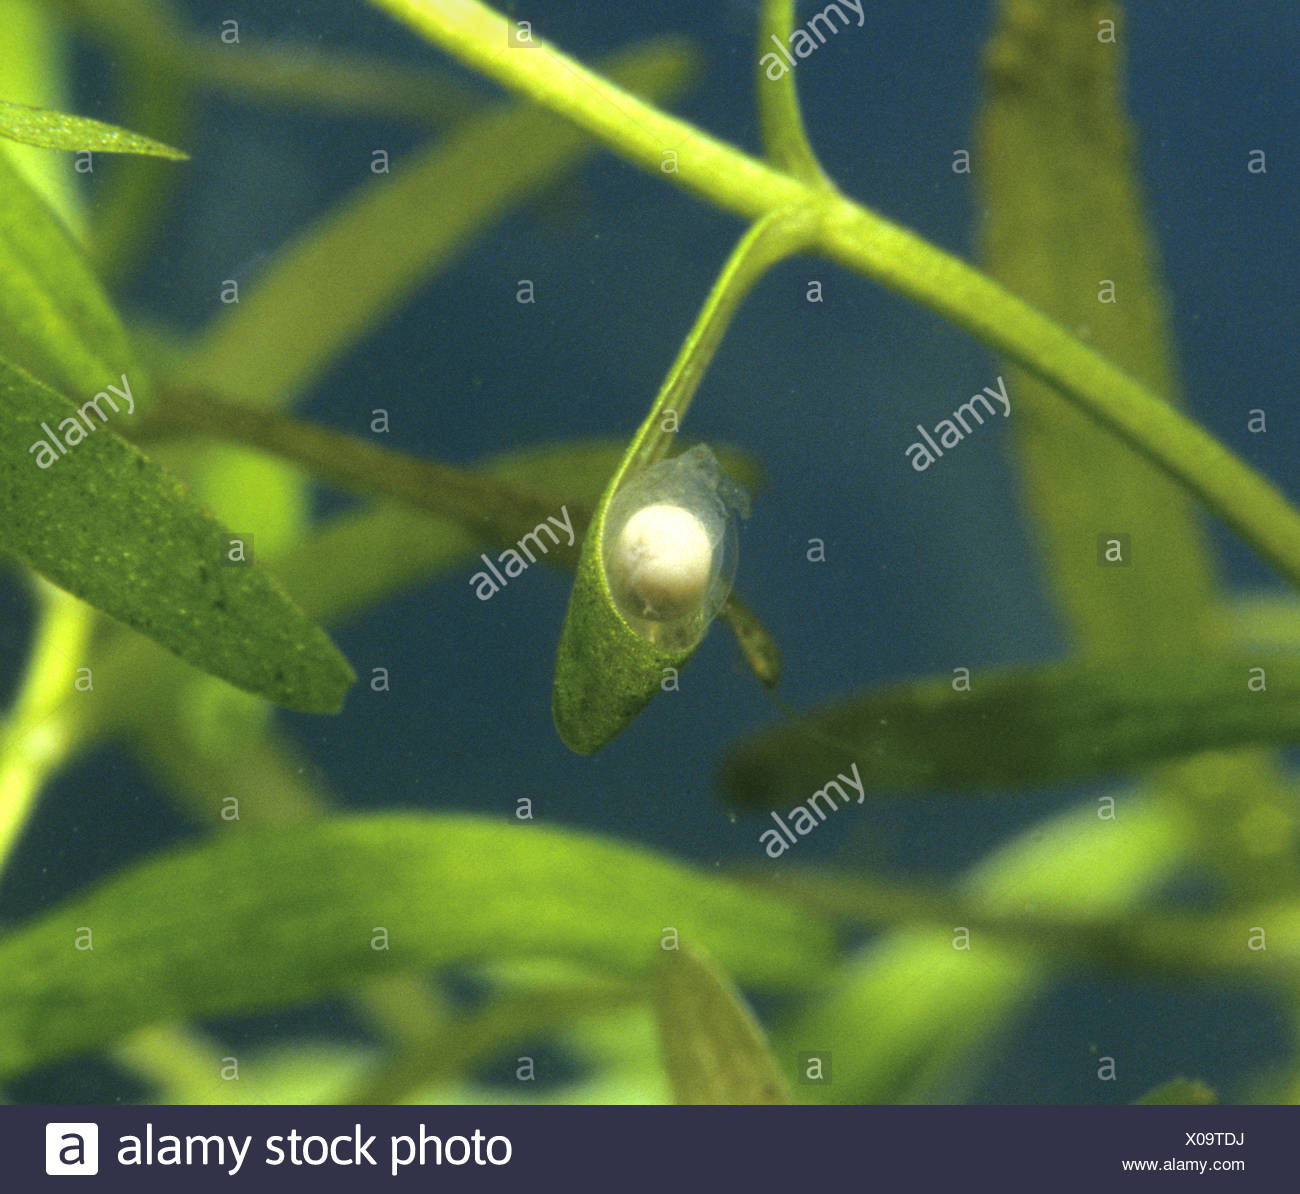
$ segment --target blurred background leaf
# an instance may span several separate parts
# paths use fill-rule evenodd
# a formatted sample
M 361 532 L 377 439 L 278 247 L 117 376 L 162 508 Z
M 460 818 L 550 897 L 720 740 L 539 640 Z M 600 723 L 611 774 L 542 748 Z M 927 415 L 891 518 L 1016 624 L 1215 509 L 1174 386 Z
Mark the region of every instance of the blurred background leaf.
M 580 961 L 616 975 L 644 975 L 666 934 L 700 942 L 743 982 L 798 988 L 817 982 L 833 959 L 833 940 L 828 927 L 775 899 L 631 847 L 572 831 L 468 817 L 393 814 L 324 819 L 287 829 L 239 831 L 143 862 L 0 938 L 0 1074 L 9 1075 L 48 1060 L 111 1044 L 128 1031 L 148 1025 L 292 1004 L 329 992 L 352 990 L 367 978 L 468 962 L 554 956 Z M 83 925 L 94 933 L 94 950 L 74 948 Z
M 1199 752 L 1251 745 L 1287 746 L 1300 738 L 1300 654 L 1254 653 L 1146 657 L 1105 663 L 1071 662 L 1031 667 L 995 668 L 959 676 L 927 678 L 835 701 L 744 740 L 729 750 L 720 779 L 729 804 L 752 809 L 782 809 L 804 801 L 844 773 L 876 792 L 938 792 L 1037 788 L 1050 783 L 1108 776 Z M 856 800 L 856 790 L 839 784 L 840 801 Z
M 677 1104 L 698 1105 L 785 1104 L 791 1102 L 784 1079 L 761 1028 L 738 991 L 718 967 L 685 942 L 676 949 L 662 951 L 654 977 L 654 1003 L 665 1065 Z
M 1143 1105 L 1176 1106 L 1206 1106 L 1217 1105 L 1219 1101 L 1213 1089 L 1199 1080 L 1184 1078 L 1175 1078 L 1150 1090 L 1136 1101 Z
M 132 351 L 116 311 L 68 231 L 0 150 L 0 277 L 0 354 L 67 396 L 84 401 L 127 373 L 145 406 L 149 397 L 147 379 Z

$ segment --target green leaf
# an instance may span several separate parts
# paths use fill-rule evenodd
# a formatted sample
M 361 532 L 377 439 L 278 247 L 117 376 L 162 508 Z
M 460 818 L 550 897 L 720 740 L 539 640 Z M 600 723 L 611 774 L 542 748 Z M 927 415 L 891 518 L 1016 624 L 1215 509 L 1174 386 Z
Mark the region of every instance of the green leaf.
M 135 360 L 117 314 L 66 229 L 16 171 L 4 152 L 0 152 L 0 289 L 0 354 L 65 394 L 84 402 L 125 371 L 143 400 L 147 395 L 146 381 Z
M 1136 1100 L 1137 1105 L 1190 1106 L 1206 1106 L 1217 1105 L 1219 1100 L 1212 1088 L 1197 1079 L 1179 1078 L 1172 1079 L 1153 1088 Z
M 558 645 L 551 711 L 561 738 L 570 749 L 582 754 L 594 753 L 628 726 L 659 690 L 667 669 L 678 671 L 689 661 L 698 645 L 669 651 L 646 641 L 619 614 L 609 589 L 599 544 L 604 519 L 599 513 L 585 542 Z
M 151 139 L 118 127 L 91 119 L 0 100 L 0 136 L 29 145 L 67 150 L 148 155 L 176 160 L 188 160 L 188 154 Z
M 971 675 L 969 691 L 954 689 L 953 677 L 929 678 L 840 700 L 746 739 L 728 754 L 721 782 L 729 803 L 752 808 L 788 809 L 843 774 L 871 789 L 915 792 L 1034 786 L 1120 772 L 1192 753 L 1251 745 L 1285 745 L 1300 740 L 1300 655 L 1222 655 L 1103 664 L 1073 663 L 988 670 Z M 840 782 L 845 800 L 855 797 L 855 789 Z
M 654 1002 L 664 1059 L 677 1103 L 691 1105 L 787 1104 L 791 1101 L 783 1077 L 761 1028 L 738 991 L 717 966 L 683 942 L 678 949 L 662 951 L 655 977 Z
M 1124 115 L 1120 91 L 1123 45 L 1099 46 L 1096 20 L 1081 20 L 1077 3 L 1051 0 L 1032 9 L 1004 2 L 986 56 L 986 96 L 976 157 L 983 194 L 983 250 L 993 276 L 1068 328 L 1087 328 L 1088 341 L 1171 404 L 1179 401 L 1167 307 L 1160 283 L 1156 250 L 1134 170 L 1135 135 Z M 1055 594 L 1082 653 L 1096 657 L 1184 650 L 1214 637 L 1219 612 L 1213 601 L 1213 580 L 1195 508 L 1184 490 L 1031 374 L 1008 367 L 1008 385 L 1019 407 L 1012 421 L 1027 507 L 1037 522 Z M 1139 561 L 1126 568 L 1099 568 L 1092 544 L 1116 532 L 1127 535 Z M 1098 301 L 1102 278 L 1115 287 L 1115 302 Z
M 693 655 L 709 625 L 705 620 L 693 641 L 678 646 L 652 640 L 631 625 L 618 606 L 610 586 L 604 546 L 606 524 L 613 501 L 629 479 L 663 459 L 718 346 L 745 296 L 771 265 L 800 248 L 806 229 L 800 219 L 779 211 L 748 230 L 725 263 L 649 410 L 603 493 L 584 541 L 557 653 L 552 702 L 553 717 L 562 741 L 577 753 L 592 754 L 620 734 L 660 690 L 666 673 L 679 671 Z M 747 642 L 748 624 L 743 606 L 736 624 L 743 645 Z M 765 683 L 763 651 L 754 656 L 746 645 L 746 657 L 759 663 L 756 672 Z
M 985 57 L 985 97 L 975 158 L 983 194 L 982 249 L 992 275 L 1067 328 L 1073 328 L 1173 410 L 1181 400 L 1167 301 L 1161 284 L 1157 238 L 1152 234 L 1140 183 L 1138 140 L 1123 108 L 1124 35 L 1106 46 L 1097 41 L 1097 16 L 1123 17 L 1121 5 L 1105 0 L 1092 3 L 1087 20 L 1076 0 L 1046 0 L 1032 7 L 1004 0 Z M 1151 464 L 1160 462 L 1138 441 L 1136 453 L 1095 424 L 1086 407 L 1060 402 L 1065 390 L 1008 362 L 1008 377 L 1021 414 L 1012 420 L 1025 508 L 1038 533 L 1050 585 L 1077 655 L 1096 660 L 1183 656 L 1227 642 L 1229 629 L 1199 515 L 1187 490 Z M 1151 777 L 1148 782 L 1177 793 L 1193 785 L 1208 796 L 1185 805 L 1218 856 L 1213 865 L 1222 881 L 1267 886 L 1271 866 L 1293 872 L 1281 849 L 1243 855 L 1230 844 L 1238 839 L 1227 825 L 1264 825 L 1291 800 L 1275 763 L 1262 752 L 1241 752 L 1208 768 L 1201 759 Z M 1188 461 L 1231 502 L 1247 497 L 1251 482 L 1233 483 L 1233 462 L 1222 459 L 1222 445 L 1210 439 Z M 1104 546 L 1126 535 L 1125 566 L 1099 566 Z M 1266 518 L 1268 534 L 1283 529 L 1288 516 L 1279 509 Z
M 54 583 L 151 638 L 186 661 L 241 688 L 302 712 L 336 712 L 355 675 L 325 634 L 294 605 L 275 582 L 257 567 L 228 564 L 222 548 L 223 528 L 172 478 L 115 433 L 110 420 L 130 418 L 127 398 L 107 394 L 107 400 L 77 408 L 36 379 L 0 359 L 0 544 Z M 44 451 L 32 452 L 38 442 L 46 443 L 54 460 L 43 468 Z M 130 380 L 122 374 L 120 393 L 131 395 Z M 83 438 L 72 443 L 74 426 Z
M 1280 981 L 1297 971 L 1296 941 L 1300 939 L 1300 907 L 1286 900 L 1235 906 L 1231 912 L 1207 915 L 1159 912 L 1081 919 L 1077 914 L 1041 913 L 1035 910 L 988 911 L 983 900 L 929 885 L 844 875 L 816 868 L 795 866 L 761 873 L 754 881 L 764 890 L 783 894 L 816 912 L 868 926 L 927 927 L 951 932 L 956 925 L 972 940 L 1029 946 L 1043 959 L 1067 959 L 1094 972 L 1146 979 L 1203 978 L 1210 975 L 1265 976 Z
M 646 976 L 667 925 L 706 948 L 742 982 L 801 987 L 820 979 L 832 957 L 833 938 L 825 923 L 770 897 L 643 851 L 576 832 L 455 815 L 391 814 L 339 817 L 281 829 L 221 832 L 218 838 L 143 862 L 0 938 L 0 1077 L 108 1044 L 147 1024 L 270 1009 L 353 989 L 374 976 L 454 965 L 539 957 L 569 959 L 622 976 Z M 93 951 L 73 948 L 83 926 L 93 933 Z M 387 930 L 387 950 L 371 946 L 379 927 Z

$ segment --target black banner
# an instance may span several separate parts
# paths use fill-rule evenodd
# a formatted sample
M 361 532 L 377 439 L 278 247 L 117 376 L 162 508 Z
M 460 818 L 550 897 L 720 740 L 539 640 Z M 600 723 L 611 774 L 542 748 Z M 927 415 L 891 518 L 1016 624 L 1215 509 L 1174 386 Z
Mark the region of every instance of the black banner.
M 1270 1107 L 952 1108 L 844 1107 L 685 1108 L 499 1107 L 114 1107 L 0 1107 L 1 1188 L 22 1192 L 58 1183 L 62 1176 L 96 1176 L 114 1190 L 352 1190 L 371 1187 L 481 1189 L 656 1190 L 664 1194 L 666 1181 L 752 1190 L 800 1189 L 827 1181 L 854 1189 L 925 1190 L 978 1178 L 1003 1191 L 1142 1189 L 1169 1177 L 1210 1179 L 1213 1188 L 1277 1190 L 1295 1186 L 1295 1109 Z

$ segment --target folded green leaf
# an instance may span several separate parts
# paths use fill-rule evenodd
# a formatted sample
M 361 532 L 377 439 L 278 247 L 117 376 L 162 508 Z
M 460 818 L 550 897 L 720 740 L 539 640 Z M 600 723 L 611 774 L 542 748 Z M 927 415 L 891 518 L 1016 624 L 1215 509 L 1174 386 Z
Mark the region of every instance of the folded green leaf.
M 655 975 L 654 1002 L 661 1044 L 676 1103 L 690 1105 L 786 1104 L 791 1101 L 782 1075 L 761 1028 L 737 990 L 715 964 L 685 945 L 662 953 Z
M 697 643 L 687 648 L 667 650 L 645 640 L 624 621 L 615 608 L 599 550 L 584 546 L 559 641 L 551 709 L 561 738 L 569 748 L 584 755 L 595 752 L 628 726 L 665 683 L 665 678 L 678 672 L 694 654 Z M 584 544 L 593 544 L 599 539 L 602 520 L 598 517 Z
M 783 810 L 829 786 L 838 785 L 844 801 L 857 798 L 857 783 L 867 790 L 935 791 L 1028 786 L 1109 774 L 1200 751 L 1255 745 L 1284 745 L 1300 740 L 1300 656 L 1290 655 L 1218 655 L 1103 664 L 1076 663 L 989 670 L 964 677 L 926 679 L 837 701 L 749 738 L 728 754 L 721 779 L 727 801 L 742 807 Z
M 832 957 L 832 937 L 825 923 L 768 896 L 633 848 L 579 833 L 470 817 L 399 814 L 334 818 L 285 829 L 236 832 L 144 862 L 0 939 L 0 1076 L 108 1044 L 142 1025 L 273 1008 L 355 988 L 370 977 L 452 965 L 544 957 L 572 960 L 624 976 L 644 976 L 670 930 L 705 947 L 742 982 L 796 987 L 817 981 Z
M 552 701 L 553 718 L 562 741 L 577 753 L 591 754 L 619 735 L 696 651 L 714 615 L 727 606 L 734 559 L 735 515 L 748 515 L 748 497 L 699 444 L 672 462 L 663 459 L 721 340 L 746 294 L 772 264 L 799 249 L 808 231 L 799 213 L 776 212 L 751 227 L 727 259 L 653 402 L 601 497 L 586 536 L 557 652 Z M 749 633 L 758 622 L 742 606 L 735 625 L 748 659 L 764 683 L 774 682 L 780 662 Z M 645 512 L 654 520 L 627 540 L 621 533 Z M 638 576 L 651 576 L 648 587 L 638 587 Z
M 206 394 L 201 396 L 172 388 L 163 407 L 139 439 L 146 443 L 158 435 L 197 430 L 271 452 L 304 467 L 316 476 L 360 493 L 396 497 L 439 518 L 437 522 L 388 507 L 335 522 L 329 547 L 311 542 L 295 555 L 304 564 L 302 581 L 315 589 L 323 586 L 336 595 L 353 586 L 360 593 L 382 592 L 387 585 L 472 556 L 484 541 L 499 547 L 526 549 L 527 538 L 548 521 L 564 531 L 540 558 L 552 566 L 575 568 L 594 504 L 627 453 L 574 446 L 542 446 L 503 456 L 479 474 L 377 446 L 354 436 Z M 772 687 L 780 677 L 780 652 L 756 614 L 732 592 L 720 614 L 734 632 L 747 662 L 761 682 Z M 735 450 L 721 450 L 726 474 L 747 486 L 757 485 L 761 476 L 753 461 Z M 320 552 L 345 552 L 353 562 L 327 565 L 332 556 Z
M 110 387 L 79 408 L 0 357 L 0 546 L 63 588 L 142 633 L 199 668 L 286 707 L 308 712 L 336 712 L 355 674 L 327 636 L 256 565 L 229 563 L 223 543 L 224 529 L 172 478 L 116 434 L 110 420 L 129 420 L 134 407 L 129 377 L 105 379 Z
M 15 170 L 5 153 L 0 152 L 0 337 L 0 354 L 68 396 L 83 402 L 127 371 L 138 396 L 146 398 L 146 379 L 137 364 L 117 314 L 66 228 Z
M 175 160 L 187 160 L 189 155 L 162 143 L 107 123 L 41 108 L 32 107 L 0 100 L 0 136 L 29 145 L 68 150 L 150 155 Z

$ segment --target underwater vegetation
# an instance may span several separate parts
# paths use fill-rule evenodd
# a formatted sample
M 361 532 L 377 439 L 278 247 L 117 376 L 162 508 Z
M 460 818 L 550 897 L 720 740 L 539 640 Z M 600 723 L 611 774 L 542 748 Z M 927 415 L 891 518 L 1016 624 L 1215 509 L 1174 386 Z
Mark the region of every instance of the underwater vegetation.
M 12 0 L 0 43 L 0 529 L 10 607 L 0 757 L 0 1090 L 10 1102 L 556 1102 L 1295 1101 L 1300 1094 L 1300 784 L 1286 750 L 1300 738 L 1300 519 L 1284 464 L 1261 448 L 1286 412 L 1268 392 L 1233 396 L 1234 439 L 1188 401 L 1123 76 L 1130 29 L 1111 0 L 1001 0 L 982 10 L 974 128 L 944 148 L 932 174 L 971 197 L 976 251 L 969 260 L 910 227 L 909 196 L 891 195 L 892 218 L 837 180 L 817 86 L 836 59 L 884 71 L 900 7 L 784 0 L 691 6 L 725 31 L 727 77 L 744 78 L 744 142 L 677 114 L 701 85 L 703 48 L 668 35 L 571 52 L 564 4 L 498 10 L 477 0 L 338 0 L 327 19 L 365 38 L 303 40 L 172 0 Z M 253 195 L 221 180 L 268 152 L 248 114 L 293 113 L 299 143 L 327 141 L 339 187 L 294 185 L 292 163 Z M 971 539 L 941 602 L 956 628 L 911 648 L 910 575 Z M 658 263 L 636 220 L 657 204 L 709 230 L 710 255 Z M 1273 149 L 1245 134 L 1222 170 L 1241 212 L 1268 211 Z M 581 300 L 556 299 L 561 265 L 615 238 Z M 623 220 L 603 233 L 587 174 L 604 159 Z M 69 43 L 114 81 L 79 105 Z M 1250 553 L 1273 588 L 1224 580 L 1228 552 Z M 1172 1049 L 1164 1021 L 1196 1025 L 1213 1047 Z M 852 158 L 871 158 L 872 114 L 853 112 Z M 896 346 L 873 320 L 920 317 L 915 338 Z M 1042 1091 L 1027 1058 L 1053 1050 L 1061 1077 Z M 936 500 L 949 503 L 947 530 L 924 524 Z M 194 174 L 224 201 L 192 198 Z

